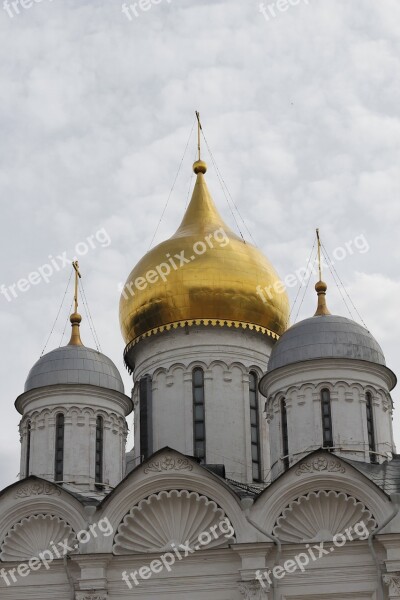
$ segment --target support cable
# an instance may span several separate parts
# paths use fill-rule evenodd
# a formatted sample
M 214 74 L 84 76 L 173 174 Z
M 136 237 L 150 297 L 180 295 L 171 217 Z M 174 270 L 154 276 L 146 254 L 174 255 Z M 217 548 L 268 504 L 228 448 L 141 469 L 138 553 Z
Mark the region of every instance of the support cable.
M 293 305 L 289 314 L 288 320 L 286 324 L 286 328 L 289 325 L 291 316 L 294 311 L 298 298 L 299 297 L 302 285 L 300 283 Z M 316 241 L 315 239 L 314 241 L 310 255 L 306 265 L 306 271 L 308 274 L 308 269 L 312 259 L 315 247 Z M 311 275 L 311 271 L 309 277 L 310 280 Z
M 98 338 L 93 319 L 92 318 L 89 306 L 86 296 L 83 284 L 83 281 L 81 281 L 81 285 L 83 305 L 85 310 L 89 325 L 95 344 L 98 352 L 101 352 L 101 348 L 99 338 Z
M 70 320 L 70 318 L 69 318 L 72 311 L 72 307 L 74 303 L 74 298 L 71 302 L 67 317 L 65 323 L 62 335 L 60 342 L 59 347 L 61 347 L 65 333 L 67 326 L 67 325 Z
M 148 250 L 148 252 L 151 248 L 158 232 L 161 223 L 169 203 L 171 197 L 182 166 L 192 135 L 195 126 L 195 122 L 194 122 L 188 138 L 184 153 L 181 160 L 174 180 L 172 186 L 168 195 L 167 200 L 156 228 L 150 243 Z
M 63 306 L 69 286 L 71 281 L 72 275 L 72 270 L 64 293 L 64 294 L 58 311 L 55 320 L 45 344 L 40 356 L 41 357 L 42 357 L 46 349 L 51 337 L 53 333 Z
M 249 230 L 238 209 L 233 200 L 228 188 L 221 175 L 214 157 L 203 130 L 202 128 L 202 134 L 211 159 L 213 165 L 223 192 L 229 208 L 241 237 L 244 243 L 246 243 L 238 222 L 232 208 L 228 197 L 227 192 L 231 198 L 232 203 L 236 210 L 239 216 L 243 222 L 249 235 L 255 246 L 256 246 L 255 242 Z
M 327 253 L 326 252 L 324 247 L 322 247 L 322 252 L 325 259 L 328 265 L 328 267 L 331 273 L 331 275 L 346 308 L 349 314 L 351 319 L 354 320 L 354 317 L 352 312 L 347 302 L 343 293 L 342 287 L 339 285 L 339 281 L 336 276 L 330 265 L 330 259 Z
M 324 245 L 322 245 L 322 247 L 327 259 L 328 265 L 330 269 L 332 274 L 334 272 L 347 297 L 349 301 L 354 309 L 358 317 L 362 323 L 364 327 L 368 330 L 368 328 L 357 308 L 354 303 L 351 297 L 343 283 L 334 265 L 333 261 L 331 261 L 327 251 Z

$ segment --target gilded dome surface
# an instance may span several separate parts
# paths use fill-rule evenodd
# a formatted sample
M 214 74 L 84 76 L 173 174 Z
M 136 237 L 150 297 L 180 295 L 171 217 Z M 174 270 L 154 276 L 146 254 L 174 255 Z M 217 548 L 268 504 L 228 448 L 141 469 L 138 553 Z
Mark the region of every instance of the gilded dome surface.
M 242 240 L 222 220 L 209 193 L 204 176 L 206 165 L 199 161 L 194 166 L 197 177 L 192 198 L 179 228 L 171 238 L 161 243 L 148 252 L 134 268 L 128 278 L 121 295 L 120 306 L 120 321 L 122 333 L 127 345 L 161 329 L 187 324 L 191 325 L 198 323 L 256 328 L 274 337 L 281 335 L 286 329 L 289 312 L 289 304 L 286 292 L 276 272 L 270 263 L 256 247 Z

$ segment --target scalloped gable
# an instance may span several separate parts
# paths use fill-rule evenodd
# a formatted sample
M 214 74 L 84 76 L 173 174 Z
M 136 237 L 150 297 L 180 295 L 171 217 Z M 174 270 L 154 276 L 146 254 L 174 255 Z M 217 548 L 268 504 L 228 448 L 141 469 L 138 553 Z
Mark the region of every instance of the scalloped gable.
M 185 490 L 205 497 L 216 504 L 224 513 L 232 524 L 237 539 L 245 536 L 248 526 L 238 494 L 231 488 L 225 480 L 199 464 L 193 459 L 184 455 L 173 449 L 167 447 L 158 451 L 128 474 L 125 478 L 101 503 L 98 508 L 98 519 L 107 516 L 114 530 L 117 531 L 122 521 L 129 512 L 143 500 L 163 491 L 178 490 Z
M 257 497 L 251 511 L 251 519 L 271 533 L 277 521 L 283 510 L 298 498 L 311 492 L 322 489 L 328 491 L 341 492 L 357 499 L 374 515 L 378 523 L 382 522 L 393 512 L 391 500 L 383 490 L 346 460 L 326 450 L 321 449 L 313 452 L 301 459 L 287 471 L 281 475 Z
M 226 482 L 225 480 L 205 467 L 201 465 L 193 458 L 182 454 L 178 451 L 167 446 L 159 450 L 129 472 L 121 482 L 101 502 L 99 508 L 102 508 L 108 504 L 116 494 L 121 493 L 131 479 L 141 478 L 145 475 L 156 475 L 161 476 L 166 475 L 183 474 L 189 477 L 195 473 L 208 477 L 216 483 L 222 486 L 232 494 L 239 502 L 239 497 Z
M 76 532 L 86 527 L 87 522 L 84 512 L 84 504 L 92 503 L 92 499 L 81 498 L 56 484 L 35 476 L 29 477 L 14 483 L 4 489 L 0 493 L 0 544 L 2 543 L 9 530 L 20 521 L 35 514 L 50 515 L 56 516 L 70 524 Z

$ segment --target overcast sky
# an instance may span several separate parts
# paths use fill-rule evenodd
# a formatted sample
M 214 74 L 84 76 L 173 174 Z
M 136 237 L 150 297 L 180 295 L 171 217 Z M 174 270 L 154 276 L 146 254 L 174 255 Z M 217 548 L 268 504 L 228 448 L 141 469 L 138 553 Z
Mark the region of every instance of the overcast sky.
M 0 8 L 2 50 L 0 60 L 1 143 L 0 158 L 1 236 L 0 284 L 8 288 L 54 259 L 59 270 L 9 300 L 0 295 L 1 381 L 0 487 L 15 481 L 19 470 L 19 416 L 13 408 L 31 366 L 39 358 L 59 308 L 70 273 L 57 256 L 73 257 L 94 234 L 92 246 L 80 260 L 86 291 L 102 349 L 120 368 L 129 395 L 130 381 L 122 362 L 123 343 L 118 322 L 119 285 L 148 248 L 178 169 L 194 120 L 195 108 L 201 111 L 205 133 L 222 175 L 257 245 L 265 252 L 283 278 L 304 266 L 313 244 L 315 227 L 319 226 L 328 252 L 337 256 L 335 267 L 361 316 L 384 350 L 389 367 L 400 374 L 399 266 L 400 68 L 400 3 L 396 0 L 293 0 L 291 5 L 267 8 L 264 15 L 253 0 L 153 0 L 148 10 L 128 9 L 124 15 L 120 1 L 48 0 Z M 193 135 L 155 243 L 171 235 L 180 222 L 187 200 L 196 143 Z M 236 228 L 222 190 L 211 164 L 207 176 L 212 194 L 227 223 Z M 326 272 L 330 312 L 350 316 L 330 275 Z M 71 290 L 47 350 L 59 346 L 71 299 Z M 310 285 L 298 318 L 310 316 L 315 308 L 315 295 Z M 395 434 L 400 449 L 399 392 L 395 390 Z M 86 318 L 81 330 L 85 345 L 94 346 Z M 293 301 L 298 289 L 288 290 Z

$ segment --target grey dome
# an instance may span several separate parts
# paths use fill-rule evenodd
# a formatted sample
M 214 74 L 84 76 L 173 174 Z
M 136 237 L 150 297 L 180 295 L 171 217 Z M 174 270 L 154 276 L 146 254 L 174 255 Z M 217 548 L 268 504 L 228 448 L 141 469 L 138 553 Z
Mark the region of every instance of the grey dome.
M 35 388 L 59 384 L 88 384 L 110 389 L 124 393 L 124 388 L 121 376 L 117 368 L 109 358 L 96 350 L 82 346 L 74 345 L 68 345 L 49 352 L 38 360 L 29 372 L 25 385 L 25 392 Z
M 268 372 L 295 363 L 314 359 L 333 358 L 341 358 L 362 360 L 386 366 L 385 358 L 382 349 L 368 330 L 355 322 L 344 317 L 331 315 L 322 316 L 315 316 L 304 320 L 294 325 L 285 332 L 274 346 L 268 365 Z

